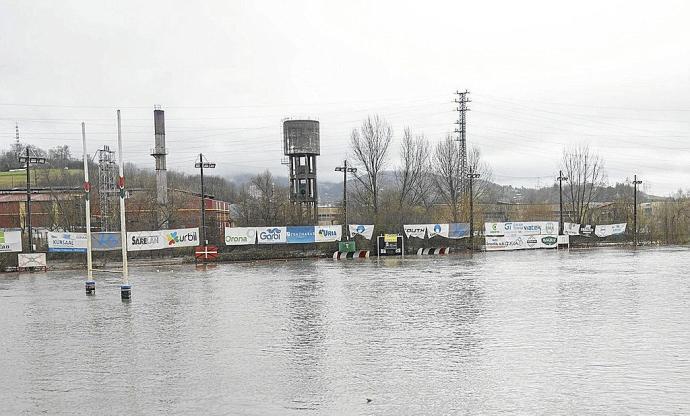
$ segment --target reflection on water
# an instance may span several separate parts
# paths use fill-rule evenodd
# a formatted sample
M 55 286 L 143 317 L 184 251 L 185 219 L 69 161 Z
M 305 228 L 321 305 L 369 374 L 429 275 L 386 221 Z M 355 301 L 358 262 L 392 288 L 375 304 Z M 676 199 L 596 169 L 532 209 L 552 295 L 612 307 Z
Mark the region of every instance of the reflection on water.
M 291 386 L 288 399 L 292 400 L 293 405 L 286 406 L 291 409 L 316 409 L 324 399 L 321 387 L 323 378 L 324 344 L 327 335 L 324 322 L 326 317 L 327 311 L 324 305 L 324 283 L 315 272 L 315 265 L 312 261 L 305 265 L 301 262 L 287 264 L 285 268 L 288 275 L 296 277 L 288 289 L 287 302 L 284 307 L 287 315 L 286 332 L 288 349 L 284 352 L 289 362 L 284 371 L 289 376 Z
M 133 299 L 128 305 L 120 302 L 117 276 L 100 277 L 96 297 L 83 295 L 83 278 L 76 272 L 0 276 L 0 373 L 2 413 L 13 414 L 292 414 L 394 414 L 593 413 L 678 414 L 690 412 L 690 323 L 690 285 L 684 275 L 690 263 L 690 249 L 662 248 L 631 251 L 622 249 L 485 253 L 472 256 L 424 257 L 354 261 L 311 260 L 220 265 L 206 269 L 183 266 L 135 269 Z

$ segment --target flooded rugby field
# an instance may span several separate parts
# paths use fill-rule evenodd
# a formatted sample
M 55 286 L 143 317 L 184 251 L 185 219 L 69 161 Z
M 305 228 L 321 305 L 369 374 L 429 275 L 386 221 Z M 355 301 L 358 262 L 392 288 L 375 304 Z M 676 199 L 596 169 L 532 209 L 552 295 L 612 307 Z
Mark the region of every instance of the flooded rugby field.
M 74 271 L 0 275 L 0 401 L 3 414 L 276 414 L 501 414 L 690 414 L 690 248 L 665 248 L 530 251 L 338 261 L 327 259 L 224 264 L 201 270 L 189 265 L 143 267 L 131 269 L 132 300 L 126 304 L 120 299 L 118 275 L 98 275 L 96 296 L 84 295 L 84 276 Z

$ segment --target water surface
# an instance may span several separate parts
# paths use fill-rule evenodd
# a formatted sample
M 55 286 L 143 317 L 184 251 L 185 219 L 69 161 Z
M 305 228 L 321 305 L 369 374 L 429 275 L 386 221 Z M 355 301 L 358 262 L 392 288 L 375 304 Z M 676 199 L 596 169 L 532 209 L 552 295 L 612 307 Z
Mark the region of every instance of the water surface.
M 0 401 L 2 414 L 210 414 L 282 415 L 287 414 L 684 414 L 690 413 L 690 289 L 686 270 L 690 268 L 689 248 L 657 248 L 637 250 L 613 249 L 484 253 L 478 255 L 355 261 L 310 260 L 218 265 L 215 269 L 198 270 L 191 266 L 137 268 L 132 270 L 133 298 L 129 304 L 120 301 L 117 275 L 98 276 L 97 296 L 87 297 L 83 290 L 83 276 L 71 271 L 0 276 Z

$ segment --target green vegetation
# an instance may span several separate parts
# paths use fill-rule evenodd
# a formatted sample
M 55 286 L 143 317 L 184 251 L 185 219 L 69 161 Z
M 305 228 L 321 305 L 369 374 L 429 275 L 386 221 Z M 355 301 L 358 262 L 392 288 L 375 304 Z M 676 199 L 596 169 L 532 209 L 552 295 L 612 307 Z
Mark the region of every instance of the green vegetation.
M 50 182 L 50 178 L 62 178 L 67 176 L 74 180 L 83 177 L 83 170 L 71 169 L 46 168 L 32 167 L 31 172 L 31 182 L 32 186 L 43 186 Z M 6 189 L 9 188 L 25 188 L 26 178 L 26 174 L 25 170 L 12 170 L 14 171 L 0 172 L 0 188 Z

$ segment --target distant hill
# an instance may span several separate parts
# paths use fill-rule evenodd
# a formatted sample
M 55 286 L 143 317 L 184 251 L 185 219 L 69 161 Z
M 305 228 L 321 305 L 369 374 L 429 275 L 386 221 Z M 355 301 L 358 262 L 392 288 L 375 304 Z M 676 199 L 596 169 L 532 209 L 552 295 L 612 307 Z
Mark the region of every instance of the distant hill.
M 490 187 L 490 192 L 497 202 L 518 203 L 559 203 L 558 187 L 558 183 L 548 187 L 536 188 L 514 187 L 510 185 L 499 185 L 491 182 Z M 593 202 L 609 202 L 632 196 L 633 188 L 629 185 L 618 183 L 614 185 L 602 188 Z M 638 189 L 638 201 L 643 202 L 662 200 L 665 198 L 646 194 Z M 564 184 L 564 198 L 566 193 L 566 184 Z
M 515 187 L 511 185 L 501 185 L 489 182 L 487 195 L 491 202 L 520 203 L 558 203 L 558 185 L 536 188 Z M 239 174 L 228 176 L 221 176 L 209 175 L 207 191 L 215 194 L 220 199 L 231 201 L 236 197 L 236 189 L 250 182 L 255 175 L 251 174 Z M 43 184 L 48 177 L 52 186 L 69 185 L 80 183 L 84 171 L 76 169 L 70 169 L 42 168 L 31 171 L 32 184 L 38 179 L 39 184 Z M 342 182 L 321 181 L 319 183 L 319 200 L 321 205 L 338 204 L 342 202 Z M 614 185 L 603 188 L 594 202 L 608 202 L 632 195 L 632 188 L 628 185 L 619 183 Z M 25 170 L 14 170 L 0 173 L 0 189 L 24 188 L 26 179 Z M 148 169 L 143 169 L 130 165 L 128 169 L 130 186 L 145 187 L 153 178 L 154 173 Z M 195 190 L 198 182 L 198 175 L 190 175 L 169 171 L 169 185 Z M 391 189 L 395 184 L 395 174 L 391 170 L 382 173 L 381 184 L 382 189 Z M 638 200 L 642 202 L 664 200 L 664 198 L 639 192 Z M 289 180 L 286 176 L 274 176 L 275 183 L 285 186 Z M 351 187 L 355 185 L 355 179 L 353 178 L 348 181 Z M 93 166 L 92 170 L 97 171 L 97 167 Z

